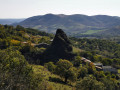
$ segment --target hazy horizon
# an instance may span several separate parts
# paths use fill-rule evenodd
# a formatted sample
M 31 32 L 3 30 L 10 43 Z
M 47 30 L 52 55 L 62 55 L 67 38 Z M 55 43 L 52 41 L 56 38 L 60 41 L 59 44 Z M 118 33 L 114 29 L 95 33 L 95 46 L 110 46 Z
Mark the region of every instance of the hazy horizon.
M 8 18 L 8 19 L 15 18 L 26 18 L 39 15 L 44 15 L 49 13 L 56 14 L 64 14 L 68 15 L 77 14 L 81 14 L 90 16 L 97 15 L 103 15 L 116 16 L 120 16 L 120 11 L 119 13 L 120 7 L 119 5 L 120 1 L 120 0 L 98 0 L 100 1 L 94 0 L 75 0 L 77 1 L 73 0 L 51 0 L 53 1 L 49 0 L 1 0 L 0 7 L 1 7 L 0 10 L 1 13 L 0 16 L 1 19 Z
M 42 15 L 34 15 L 34 16 L 30 16 L 30 17 L 25 17 L 25 18 L 0 18 L 0 19 L 26 19 L 26 18 L 34 17 L 34 16 L 43 16 L 48 14 L 61 15 L 61 14 L 47 13 Z M 86 16 L 97 16 L 97 15 L 86 15 L 86 14 L 78 14 L 78 15 L 86 15 Z M 77 15 L 77 14 L 63 14 L 63 15 Z M 107 15 L 107 16 L 112 16 L 112 15 Z M 120 16 L 115 16 L 115 17 L 120 17 Z M 102 14 L 98 14 L 98 15 L 102 15 Z M 104 14 L 103 14 L 104 15 Z M 114 17 L 114 16 L 113 16 Z

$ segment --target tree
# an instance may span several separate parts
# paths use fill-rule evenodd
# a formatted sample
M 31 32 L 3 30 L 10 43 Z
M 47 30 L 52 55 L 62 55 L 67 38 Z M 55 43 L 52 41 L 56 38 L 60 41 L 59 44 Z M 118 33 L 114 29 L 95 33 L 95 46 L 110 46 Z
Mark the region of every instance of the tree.
M 54 62 L 48 62 L 49 63 L 45 63 L 44 67 L 45 66 L 49 71 L 54 72 L 56 67 L 53 63 Z
M 87 67 L 88 70 L 88 74 L 94 74 L 96 71 L 95 65 L 91 62 L 90 62 Z
M 65 83 L 67 83 L 68 78 L 70 80 L 72 80 L 72 78 L 76 78 L 76 74 L 74 68 L 73 69 L 73 65 L 70 61 L 66 60 L 63 60 L 61 59 L 57 62 L 56 73 L 62 77 L 66 78 L 65 79 Z
M 40 83 L 41 77 L 36 78 L 36 76 L 34 76 L 33 72 L 32 67 L 28 64 L 23 55 L 21 55 L 21 53 L 17 50 L 11 49 L 13 48 L 7 48 L 9 49 L 1 50 L 0 51 L 0 90 L 21 90 L 22 87 L 23 90 L 27 90 L 33 88 L 35 89 L 38 85 L 38 80 Z
M 69 76 L 68 79 L 73 82 L 75 82 L 77 79 L 77 69 L 75 67 L 71 67 L 68 71 L 69 72 Z
M 101 81 L 105 86 L 105 90 L 119 90 L 120 88 L 118 84 L 118 81 L 112 78 L 102 78 Z
M 102 80 L 100 79 L 105 77 L 104 71 L 97 71 L 94 73 L 94 77 L 95 76 L 97 80 Z
M 95 77 L 91 76 L 87 77 L 85 77 L 81 80 L 77 82 L 76 86 L 76 90 L 104 90 L 105 89 L 104 84 L 96 80 Z
M 80 56 L 76 56 L 74 62 L 74 66 L 79 67 L 82 62 L 81 57 Z
M 80 68 L 80 69 L 78 73 L 78 78 L 81 78 L 79 77 L 84 78 L 88 73 L 88 72 L 87 68 L 84 67 Z

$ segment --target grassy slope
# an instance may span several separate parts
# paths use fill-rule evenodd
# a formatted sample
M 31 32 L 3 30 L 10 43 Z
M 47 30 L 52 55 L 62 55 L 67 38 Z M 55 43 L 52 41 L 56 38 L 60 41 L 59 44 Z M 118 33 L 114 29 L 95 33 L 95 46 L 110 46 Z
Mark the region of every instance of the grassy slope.
M 49 81 L 49 77 L 56 78 L 60 78 L 60 77 L 54 74 L 53 74 L 47 70 L 47 69 L 40 65 L 31 65 L 33 68 L 34 73 L 36 74 L 40 74 L 44 77 L 44 81 L 47 82 L 48 86 L 48 88 L 52 87 L 52 90 L 74 90 L 74 88 L 68 85 L 63 84 Z M 50 90 L 51 90 L 51 89 L 50 88 Z
M 76 53 L 84 51 L 80 49 L 78 49 L 80 48 L 73 47 L 73 53 Z
M 89 30 L 86 32 L 81 34 L 87 34 L 88 35 L 96 33 L 97 33 L 105 30 Z

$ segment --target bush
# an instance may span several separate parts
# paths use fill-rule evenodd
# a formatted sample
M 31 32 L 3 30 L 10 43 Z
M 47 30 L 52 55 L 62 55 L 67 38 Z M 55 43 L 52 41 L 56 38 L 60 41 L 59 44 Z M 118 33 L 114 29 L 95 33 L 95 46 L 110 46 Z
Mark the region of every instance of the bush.
M 10 48 L 4 50 L 0 50 L 0 89 L 3 90 L 18 90 L 22 88 L 24 90 L 30 89 L 35 88 L 33 89 L 37 88 L 38 84 L 38 80 L 37 82 L 38 79 L 40 83 L 41 80 L 41 77 L 35 77 L 33 73 L 32 67 L 30 66 L 29 65 L 25 59 L 23 55 L 21 55 L 21 54 L 18 50 L 14 50 Z

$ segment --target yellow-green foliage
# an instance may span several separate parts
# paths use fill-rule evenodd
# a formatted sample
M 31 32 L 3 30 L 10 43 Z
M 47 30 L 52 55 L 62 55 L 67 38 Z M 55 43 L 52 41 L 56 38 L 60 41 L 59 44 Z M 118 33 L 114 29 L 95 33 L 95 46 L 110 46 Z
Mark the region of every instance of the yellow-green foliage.
M 47 69 L 40 65 L 31 65 L 33 68 L 33 70 L 35 74 L 39 74 L 39 73 L 43 76 L 45 80 L 49 80 L 49 77 L 55 77 L 59 78 L 59 76 L 53 74 L 47 70 Z
M 52 88 L 52 90 L 74 90 L 75 87 L 73 87 L 63 84 L 53 82 L 49 82 L 49 86 L 53 87 Z
M 118 69 L 118 73 L 120 74 L 120 69 Z
M 59 78 L 62 79 L 57 75 L 53 74 L 50 72 L 44 67 L 40 65 L 31 65 L 33 68 L 33 70 L 36 75 L 41 74 L 43 77 L 45 82 L 42 82 L 45 84 L 42 84 L 46 86 L 46 90 L 75 90 L 74 87 L 69 86 L 64 84 L 53 82 L 49 81 L 49 77 L 55 78 Z
M 78 48 L 74 47 L 73 47 L 73 53 L 78 53 L 82 51 L 84 51 Z
M 15 50 L 10 47 L 10 48 L 2 50 L 0 50 L 0 90 L 21 90 L 22 87 L 22 90 L 31 90 L 32 88 L 34 89 L 38 87 L 38 85 L 37 81 L 39 81 L 39 84 L 42 79 L 40 78 L 42 77 L 36 78 L 33 76 L 33 72 L 31 66 L 29 66 L 29 65 L 22 54 L 17 50 Z
M 12 39 L 14 40 L 11 40 L 11 44 L 17 46 L 15 45 L 20 45 L 20 41 L 16 40 Z
M 50 43 L 50 37 L 46 36 L 43 36 L 39 38 L 38 43 Z

